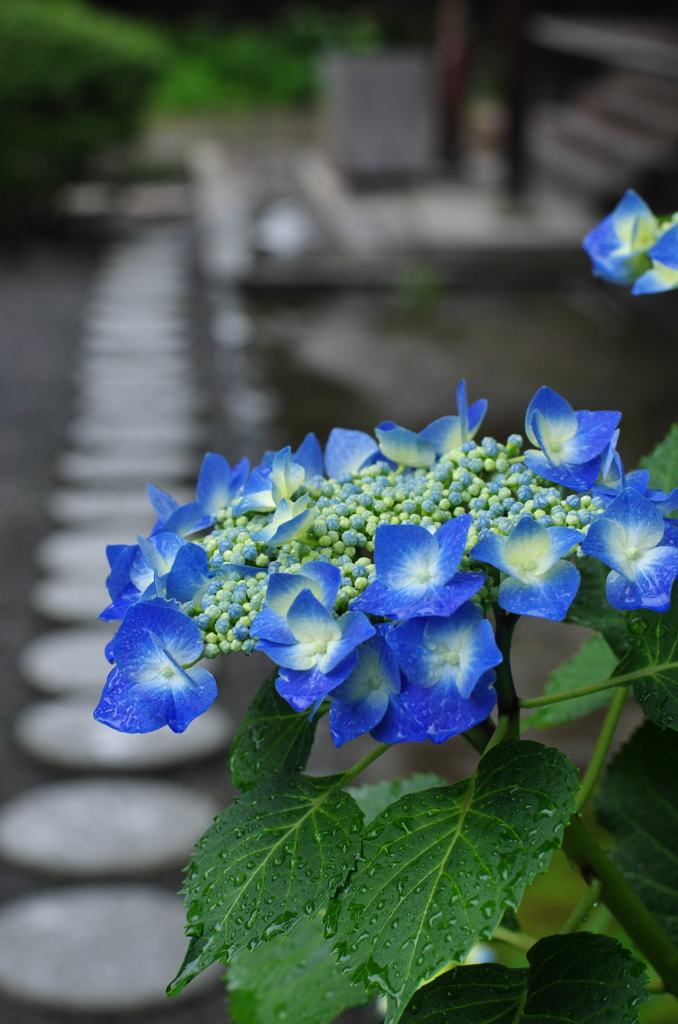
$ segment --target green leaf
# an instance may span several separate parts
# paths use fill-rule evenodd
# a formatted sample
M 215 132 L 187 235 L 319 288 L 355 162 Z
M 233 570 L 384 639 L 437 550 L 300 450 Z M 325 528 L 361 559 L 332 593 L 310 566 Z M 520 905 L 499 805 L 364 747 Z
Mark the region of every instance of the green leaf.
M 252 951 L 244 950 L 228 966 L 227 977 L 231 1018 L 238 1024 L 280 1024 L 284 1019 L 299 1024 L 330 1024 L 344 1009 L 364 1005 L 372 1001 L 376 993 L 365 989 L 363 985 L 352 985 L 336 964 L 331 952 L 332 942 L 323 938 L 323 924 L 319 918 L 302 920 L 289 935 L 279 936 Z
M 276 671 L 265 680 L 249 707 L 233 742 L 230 755 L 230 773 L 233 784 L 243 790 L 249 789 L 263 778 L 280 772 L 304 771 L 314 741 L 317 724 L 321 714 L 317 713 L 311 721 L 310 712 L 302 713 L 295 711 L 275 690 Z
M 370 822 L 389 805 L 401 797 L 405 795 L 436 787 L 443 787 L 448 785 L 447 781 L 432 773 L 416 773 L 408 779 L 399 779 L 372 784 L 366 784 L 359 787 L 347 787 L 346 791 L 350 793 L 359 805 L 365 816 L 365 824 Z
M 652 911 L 672 938 L 678 941 L 678 821 L 678 736 L 675 732 L 662 730 L 647 721 L 634 735 L 612 762 L 603 781 L 596 805 L 600 822 L 616 836 L 617 844 L 611 852 L 612 858 L 648 908 Z
M 650 470 L 650 486 L 668 493 L 678 485 L 678 424 L 673 424 L 665 438 L 655 447 L 651 453 L 640 461 L 640 467 Z
M 544 695 L 560 693 L 603 680 L 612 674 L 617 664 L 617 659 L 604 638 L 599 635 L 587 640 L 577 653 L 567 660 L 550 674 L 544 688 Z M 608 705 L 612 697 L 613 689 L 608 689 L 581 697 L 548 705 L 539 709 L 524 722 L 524 726 L 536 726 L 542 729 L 572 721 Z
M 361 862 L 337 901 L 332 901 L 326 920 L 326 932 L 336 926 L 335 948 L 355 981 L 376 984 L 391 997 L 389 1020 L 395 1021 L 421 981 L 430 978 L 452 960 L 462 961 L 476 941 L 492 936 L 506 909 L 516 909 L 527 884 L 548 866 L 552 850 L 560 846 L 577 787 L 576 770 L 561 751 L 529 741 L 507 741 L 493 748 L 481 760 L 475 776 L 454 785 L 405 796 L 389 806 L 373 821 L 365 837 Z
M 461 966 L 445 973 L 418 991 L 403 1013 L 402 1024 L 449 1024 L 453 1021 L 476 1024 L 592 1024 L 603 1021 L 607 1024 L 637 1024 L 639 1004 L 646 998 L 644 965 L 616 940 L 604 935 L 583 932 L 567 935 L 552 935 L 537 942 L 527 954 L 529 968 L 513 969 L 497 964 Z
M 612 607 L 607 600 L 606 591 L 606 580 L 610 569 L 593 556 L 577 561 L 581 579 L 577 594 L 568 611 L 564 621 L 590 628 L 603 635 L 617 657 L 621 659 L 627 650 L 627 637 L 625 619 L 621 611 Z
M 277 934 L 289 932 L 304 916 L 313 916 L 347 876 L 359 852 L 364 815 L 351 796 L 339 789 L 343 775 L 317 779 L 292 773 L 267 779 L 241 796 L 218 817 L 199 842 L 189 867 L 184 889 L 191 942 L 181 969 L 168 992 L 176 995 L 190 980 L 216 960 L 227 962 L 243 948 L 253 948 Z
M 663 614 L 643 609 L 632 612 L 628 622 L 630 649 L 613 673 L 613 677 L 630 677 L 627 681 L 633 684 L 634 696 L 646 716 L 664 728 L 678 729 L 678 586 L 674 585 L 671 610 Z

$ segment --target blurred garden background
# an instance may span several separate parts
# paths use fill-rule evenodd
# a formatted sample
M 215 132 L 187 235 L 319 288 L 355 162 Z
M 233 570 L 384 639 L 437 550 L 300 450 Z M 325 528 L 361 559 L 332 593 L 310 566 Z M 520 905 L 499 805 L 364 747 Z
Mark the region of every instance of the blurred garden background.
M 265 450 L 298 444 L 310 429 L 324 442 L 333 425 L 370 431 L 384 417 L 418 430 L 452 409 L 458 379 L 491 404 L 483 431 L 500 439 L 523 428 L 524 409 L 539 385 L 549 384 L 578 408 L 622 410 L 620 452 L 632 469 L 678 418 L 678 309 L 676 293 L 637 298 L 591 277 L 580 239 L 633 186 L 662 215 L 678 208 L 678 17 L 674 4 L 562 0 L 375 0 L 367 3 L 180 0 L 0 0 L 0 424 L 0 715 L 0 990 L 6 1024 L 211 1023 L 225 1019 L 223 987 L 217 974 L 188 1002 L 163 1002 L 163 987 L 172 975 L 182 916 L 177 897 L 187 844 L 159 853 L 150 831 L 168 841 L 191 800 L 218 811 L 234 796 L 227 777 L 227 743 L 268 667 L 264 655 L 222 657 L 212 664 L 221 684 L 218 710 L 192 744 L 120 745 L 90 717 L 107 670 L 100 649 L 108 635 L 95 618 L 106 602 L 104 544 L 129 542 L 153 526 L 142 488 L 148 479 L 189 501 L 203 450 L 259 461 Z M 548 675 L 591 635 L 581 627 L 523 619 L 516 636 L 516 676 L 521 696 L 538 696 Z M 472 771 L 475 753 L 459 738 L 440 746 L 403 744 L 366 771 L 363 782 L 432 770 L 454 782 Z M 536 937 L 565 921 L 583 885 L 560 853 L 530 890 L 520 922 Z M 533 735 L 561 746 L 579 767 L 585 764 L 602 712 Z M 365 752 L 360 739 L 335 752 L 324 734 L 311 766 L 315 774 L 339 771 Z M 674 1000 L 653 995 L 642 1011 L 644 1024 L 676 1021 Z M 55 808 L 51 832 L 31 818 L 52 794 Z M 142 891 L 145 919 L 125 918 L 126 901 Z M 139 823 L 120 810 L 133 798 L 120 785 L 137 786 Z M 166 810 L 143 811 L 153 782 Z M 628 706 L 619 743 L 640 720 Z M 592 924 L 619 933 L 601 908 Z M 373 1024 L 376 1010 L 353 1011 L 353 1020 Z M 119 814 L 102 822 L 103 799 Z

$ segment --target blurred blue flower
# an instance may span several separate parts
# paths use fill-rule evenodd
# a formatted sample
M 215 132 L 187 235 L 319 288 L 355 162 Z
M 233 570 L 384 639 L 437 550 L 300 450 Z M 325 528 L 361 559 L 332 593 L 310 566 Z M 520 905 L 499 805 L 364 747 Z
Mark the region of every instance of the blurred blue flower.
M 329 590 L 329 578 L 321 578 L 319 584 L 313 580 L 295 595 L 284 616 L 274 612 L 274 606 L 283 609 L 290 591 L 276 593 L 272 598 L 274 615 L 260 621 L 261 616 L 257 616 L 252 624 L 251 634 L 259 637 L 256 648 L 264 651 L 281 669 L 276 684 L 277 691 L 297 710 L 303 710 L 327 694 L 345 680 L 356 665 L 358 657 L 355 648 L 374 634 L 375 630 L 361 612 L 349 611 L 336 619 L 327 606 L 330 598 L 333 604 L 338 590 L 340 576 Z M 323 600 L 319 600 L 313 592 L 313 581 L 321 587 Z M 270 582 L 283 574 L 275 574 Z
M 576 413 L 567 401 L 551 389 L 544 386 L 537 391 L 526 412 L 525 428 L 530 441 L 542 450 L 526 450 L 524 460 L 527 467 L 539 476 L 574 490 L 582 491 L 588 489 L 599 472 L 601 461 L 600 455 L 609 443 L 621 417 L 621 413 L 606 411 L 591 412 L 583 410 Z
M 602 498 L 607 506 L 625 489 L 629 487 L 650 500 L 664 516 L 678 507 L 678 488 L 674 488 L 669 494 L 649 487 L 650 472 L 646 469 L 638 469 L 626 474 L 620 457 L 616 450 L 619 433 L 617 429 L 603 455 L 600 472 L 591 488 L 592 493 Z
M 582 535 L 576 530 L 565 527 L 545 527 L 528 515 L 521 517 L 508 537 L 496 533 L 481 539 L 472 550 L 472 558 L 492 565 L 508 575 L 499 586 L 498 604 L 508 612 L 562 621 L 579 587 L 581 577 L 575 566 L 561 557 L 582 540 Z
M 439 743 L 470 728 L 488 716 L 496 701 L 496 694 L 492 686 L 495 676 L 491 669 L 502 661 L 502 655 L 495 642 L 492 629 L 479 608 L 469 602 L 450 616 L 411 619 L 395 627 L 388 635 L 388 642 L 395 652 L 406 682 L 402 687 L 399 704 L 430 740 Z
M 582 245 L 593 263 L 593 274 L 615 284 L 630 284 L 650 270 L 649 251 L 656 241 L 659 229 L 659 223 L 646 203 L 634 190 L 630 189 L 625 194 L 613 212 L 606 217 L 584 238 Z
M 483 574 L 457 571 L 465 546 L 472 518 L 469 514 L 449 519 L 433 535 L 423 526 L 411 524 L 393 525 L 381 524 L 375 532 L 375 552 L 376 578 L 351 604 L 351 609 L 396 619 L 403 619 L 415 616 L 450 615 L 481 588 L 484 582 Z
M 387 642 L 384 634 L 390 627 L 378 626 L 376 634 L 358 648 L 358 662 L 348 678 L 331 693 L 332 701 L 329 714 L 329 724 L 333 742 L 338 746 L 365 733 L 373 730 L 384 719 L 392 700 L 401 690 L 400 672 L 395 654 Z M 413 732 L 421 732 L 411 722 Z
M 583 552 L 597 558 L 612 569 L 607 578 L 606 589 L 608 600 L 612 606 L 621 609 L 647 608 L 660 612 L 667 611 L 670 606 L 672 585 L 678 573 L 678 531 L 671 523 L 667 523 L 653 503 L 631 488 L 626 488 L 610 505 L 606 511 L 591 524 L 582 545 Z
M 678 223 L 668 228 L 648 252 L 648 256 L 651 260 L 652 266 L 636 280 L 631 290 L 633 295 L 650 294 L 672 290 L 678 287 Z
M 94 713 L 95 719 L 122 732 L 151 732 L 167 724 L 175 732 L 183 732 L 193 719 L 204 712 L 213 702 L 217 694 L 216 682 L 208 671 L 193 665 L 202 656 L 203 644 L 199 628 L 193 620 L 160 600 L 136 604 L 128 613 L 118 631 L 113 644 L 116 667 L 110 672 L 99 703 Z

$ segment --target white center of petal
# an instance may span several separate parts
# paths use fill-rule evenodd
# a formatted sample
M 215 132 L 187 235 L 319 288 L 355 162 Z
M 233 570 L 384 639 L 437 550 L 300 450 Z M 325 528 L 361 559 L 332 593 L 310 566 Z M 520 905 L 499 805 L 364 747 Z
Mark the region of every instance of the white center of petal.
M 382 683 L 381 678 L 377 675 L 372 675 L 368 681 L 369 688 L 373 690 L 380 690 Z
M 626 552 L 627 558 L 631 561 L 638 559 L 640 557 L 641 553 L 640 549 L 636 547 L 629 547 Z
M 537 568 L 537 564 L 535 559 L 530 558 L 523 562 L 523 569 L 528 572 Z
M 459 653 L 455 651 L 450 651 L 447 656 L 447 663 L 454 665 L 458 665 L 460 662 L 460 657 Z
M 423 584 L 428 582 L 432 579 L 432 575 L 427 569 L 423 569 L 417 574 L 416 578 L 418 582 Z
M 323 654 L 327 652 L 328 641 L 326 640 L 324 641 L 315 641 L 314 648 L 315 652 L 319 654 Z
M 160 670 L 159 675 L 163 678 L 168 679 L 174 675 L 174 669 L 170 666 L 163 666 Z
M 553 441 L 550 447 L 552 452 L 557 453 L 562 450 L 562 443 L 559 441 Z

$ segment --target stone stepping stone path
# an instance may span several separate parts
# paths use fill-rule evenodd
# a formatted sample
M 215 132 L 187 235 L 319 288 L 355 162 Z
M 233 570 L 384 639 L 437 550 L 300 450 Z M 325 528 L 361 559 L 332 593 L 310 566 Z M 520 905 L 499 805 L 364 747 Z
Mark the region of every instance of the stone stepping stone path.
M 178 736 L 166 728 L 144 735 L 124 735 L 96 722 L 91 716 L 110 668 L 102 652 L 115 627 L 96 620 L 107 601 L 105 544 L 130 542 L 151 529 L 155 520 L 142 488 L 147 480 L 171 491 L 179 501 L 192 500 L 188 484 L 197 471 L 200 396 L 193 381 L 189 333 L 185 311 L 188 295 L 187 240 L 183 224 L 167 224 L 141 228 L 112 247 L 97 275 L 84 321 L 79 358 L 74 374 L 78 404 L 68 434 L 72 447 L 60 457 L 56 470 L 61 482 L 46 503 L 58 528 L 41 542 L 36 558 L 43 573 L 32 594 L 32 606 L 56 625 L 26 645 L 20 666 L 27 683 L 51 699 L 32 702 L 14 721 L 15 739 L 34 759 L 86 775 L 28 790 L 0 807 L 0 857 L 52 879 L 96 879 L 100 882 L 40 891 L 6 904 L 0 911 L 0 989 L 15 997 L 54 1010 L 124 1012 L 165 1004 L 165 990 L 185 951 L 181 897 L 158 886 L 121 881 L 181 866 L 219 808 L 210 795 L 188 786 L 125 774 L 170 768 L 222 752 L 234 730 L 226 710 L 216 705 Z M 217 982 L 222 967 L 190 987 L 189 998 Z

